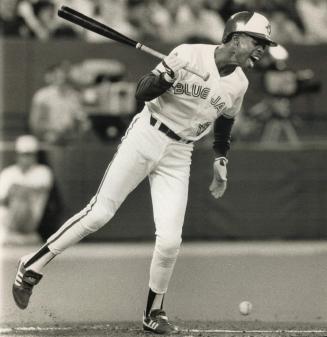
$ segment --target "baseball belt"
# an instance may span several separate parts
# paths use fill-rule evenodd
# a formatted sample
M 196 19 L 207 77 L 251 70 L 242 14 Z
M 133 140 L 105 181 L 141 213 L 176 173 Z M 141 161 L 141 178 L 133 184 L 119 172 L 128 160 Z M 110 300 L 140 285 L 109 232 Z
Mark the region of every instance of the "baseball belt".
M 184 143 L 187 144 L 194 142 L 189 140 L 184 139 L 179 136 L 173 131 L 169 128 L 163 123 L 158 120 L 151 115 L 150 120 L 150 124 L 155 127 L 160 131 L 162 132 L 170 138 Z

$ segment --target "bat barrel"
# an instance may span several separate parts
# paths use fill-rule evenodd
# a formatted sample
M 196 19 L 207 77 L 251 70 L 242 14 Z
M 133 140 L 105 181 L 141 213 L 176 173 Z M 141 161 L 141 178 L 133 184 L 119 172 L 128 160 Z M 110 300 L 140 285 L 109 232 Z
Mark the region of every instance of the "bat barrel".
M 58 16 L 64 19 L 80 26 L 86 29 L 103 36 L 113 40 L 119 42 L 135 47 L 137 42 L 120 33 L 104 24 L 81 13 L 67 6 L 62 6 L 58 11 Z
M 75 10 L 67 6 L 62 6 L 58 11 L 58 16 L 64 19 L 80 26 L 88 30 L 103 36 L 110 39 L 133 47 L 139 49 L 160 59 L 167 57 L 165 55 L 142 44 L 122 34 L 108 26 Z M 209 78 L 210 73 L 202 73 L 198 70 L 188 66 L 184 69 L 200 77 L 205 81 Z

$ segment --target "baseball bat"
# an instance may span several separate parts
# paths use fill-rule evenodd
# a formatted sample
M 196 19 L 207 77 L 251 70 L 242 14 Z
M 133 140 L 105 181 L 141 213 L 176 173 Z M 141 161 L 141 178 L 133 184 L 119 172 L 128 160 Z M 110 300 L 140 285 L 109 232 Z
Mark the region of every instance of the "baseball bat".
M 106 25 L 67 6 L 62 6 L 58 11 L 58 16 L 64 19 L 80 26 L 86 29 L 105 37 L 110 39 L 135 48 L 143 51 L 162 60 L 167 56 L 130 38 L 126 36 Z M 198 70 L 186 65 L 185 70 L 194 74 L 201 78 L 205 81 L 207 81 L 210 75 L 208 72 L 203 74 Z

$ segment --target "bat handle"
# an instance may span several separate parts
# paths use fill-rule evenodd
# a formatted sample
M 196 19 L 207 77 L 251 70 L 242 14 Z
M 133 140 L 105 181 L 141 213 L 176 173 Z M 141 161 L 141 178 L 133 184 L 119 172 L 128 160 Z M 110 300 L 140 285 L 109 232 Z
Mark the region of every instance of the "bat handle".
M 159 52 L 140 43 L 137 43 L 136 48 L 141 50 L 156 57 L 160 59 L 163 59 L 167 56 Z M 184 69 L 189 72 L 194 74 L 199 77 L 205 81 L 209 80 L 210 74 L 207 72 L 203 74 L 198 70 L 188 66 L 187 65 Z

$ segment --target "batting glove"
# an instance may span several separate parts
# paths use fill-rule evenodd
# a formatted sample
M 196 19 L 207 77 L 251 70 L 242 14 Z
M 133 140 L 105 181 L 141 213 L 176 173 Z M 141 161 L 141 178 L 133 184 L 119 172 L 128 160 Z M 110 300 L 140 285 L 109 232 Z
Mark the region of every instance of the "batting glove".
M 180 70 L 188 65 L 188 62 L 178 57 L 174 54 L 169 55 L 163 59 L 162 63 L 165 68 L 166 72 L 164 75 L 165 80 L 171 83 L 175 81 L 178 76 Z
M 218 199 L 218 198 L 222 197 L 226 189 L 227 185 L 227 165 L 228 161 L 227 158 L 223 157 L 218 157 L 220 158 L 216 158 L 213 164 L 213 179 L 211 184 L 209 187 L 209 189 L 214 198 Z

